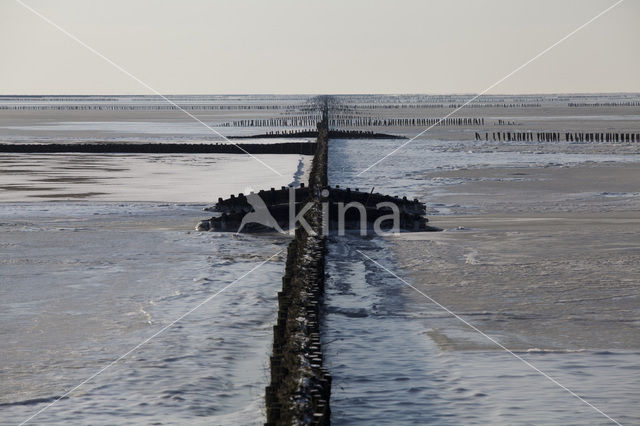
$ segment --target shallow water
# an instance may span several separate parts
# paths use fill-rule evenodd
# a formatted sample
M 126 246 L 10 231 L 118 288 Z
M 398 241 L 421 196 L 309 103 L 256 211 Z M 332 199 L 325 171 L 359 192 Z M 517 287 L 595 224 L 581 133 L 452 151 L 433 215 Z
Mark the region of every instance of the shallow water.
M 0 155 L 0 354 L 0 424 L 15 424 L 23 421 L 286 246 L 287 241 L 275 235 L 245 236 L 192 232 L 194 226 L 205 214 L 200 210 L 219 196 L 306 180 L 300 172 L 298 156 L 260 156 L 284 175 L 280 178 L 247 156 L 103 155 Z M 326 362 L 334 377 L 332 407 L 335 424 L 486 423 L 605 424 L 605 418 L 486 340 L 353 251 L 360 249 L 412 282 L 411 267 L 402 272 L 388 241 L 346 237 L 330 243 L 325 331 Z M 268 359 L 283 265 L 279 255 L 149 342 L 39 415 L 36 423 L 121 424 L 262 424 L 265 419 L 262 400 L 268 377 Z M 445 187 L 461 181 L 424 179 L 425 172 L 505 164 L 532 167 L 593 161 L 640 161 L 640 156 L 618 155 L 615 151 L 592 154 L 537 151 L 519 152 L 517 143 L 496 145 L 472 141 L 417 140 L 360 177 L 355 175 L 404 141 L 331 141 L 330 178 L 334 184 L 412 197 L 422 195 L 425 185 Z M 172 114 L 151 118 L 127 110 L 102 119 L 92 114 L 48 113 L 35 120 L 30 114 L 2 116 L 0 139 L 11 142 L 208 142 L 220 140 L 203 126 Z M 623 423 L 640 423 L 637 377 L 640 355 L 633 350 L 568 349 L 528 346 L 518 353 Z M 237 114 L 215 113 L 198 115 L 212 126 Z M 225 128 L 226 136 L 282 129 Z M 467 311 L 472 321 L 511 320 Z M 255 97 L 240 101 L 272 104 L 273 97 Z M 470 264 L 483 261 L 482 255 L 464 252 Z M 305 97 L 284 98 L 283 102 L 304 102 Z M 126 102 L 163 102 L 138 98 Z M 220 97 L 219 102 L 228 103 L 234 97 Z M 47 104 L 51 101 L 18 101 Z
M 266 165 L 247 155 L 219 154 L 109 154 L 102 155 L 87 154 L 0 154 L 0 201 L 45 201 L 74 199 L 104 201 L 135 201 L 216 202 L 217 198 L 245 192 L 250 188 L 261 189 L 296 184 L 306 178 L 305 161 L 309 161 L 309 156 L 291 155 L 261 155 L 255 156 Z
M 197 222 L 212 215 L 201 210 L 221 197 L 307 181 L 307 158 L 296 155 L 261 155 L 257 157 L 279 172 L 280 176 L 248 155 L 184 155 L 0 154 L 0 400 L 0 424 L 18 424 L 45 408 L 33 421 L 39 424 L 264 424 L 265 417 L 263 403 L 277 302 L 284 265 L 281 254 L 289 240 L 279 235 L 241 235 L 194 232 Z M 43 112 L 3 112 L 0 125 L 0 140 L 12 142 L 210 142 L 219 138 L 209 130 L 179 113 L 138 111 L 102 112 L 47 111 Z M 23 104 L 101 103 L 100 99 L 91 97 L 77 100 L 25 100 Z M 187 102 L 234 102 L 228 97 L 188 97 Z M 103 101 L 149 105 L 163 100 L 139 98 Z M 202 118 L 209 122 L 248 114 L 236 111 Z M 132 352 L 77 389 L 73 388 L 134 348 Z M 243 97 L 241 102 L 274 104 L 274 98 Z M 256 133 L 256 128 L 233 128 L 225 135 Z M 248 273 L 273 255 L 277 255 L 254 272 Z M 70 395 L 46 407 L 71 390 Z
M 490 142 L 421 140 L 416 140 L 401 147 L 407 141 L 389 140 L 337 140 L 331 140 L 329 152 L 330 180 L 335 184 L 368 191 L 375 187 L 375 192 L 385 193 L 412 198 L 420 196 L 426 188 L 443 185 L 462 183 L 459 181 L 425 180 L 424 173 L 442 170 L 453 170 L 465 168 L 479 168 L 503 166 L 520 167 L 570 166 L 590 162 L 640 162 L 640 154 L 619 154 L 614 152 L 606 153 L 565 153 L 560 143 L 557 147 L 558 152 L 531 151 L 535 147 L 530 147 L 525 151 L 498 151 L 493 147 L 511 145 Z M 378 161 L 388 155 L 384 160 Z
M 358 249 L 395 272 L 392 256 L 384 241 L 363 240 L 353 235 L 333 240 L 328 254 L 327 311 L 323 336 L 328 366 L 333 375 L 332 394 L 332 421 L 338 424 L 590 424 L 608 424 L 606 418 L 510 354 L 498 348 L 487 339 L 466 327 L 434 304 L 359 254 Z M 623 424 L 636 424 L 640 419 L 640 395 L 636 378 L 640 370 L 640 352 L 596 350 L 547 350 L 532 348 L 516 353 Z M 443 349 L 443 338 L 467 343 L 467 348 Z M 468 320 L 477 325 L 473 317 L 463 315 Z
M 326 310 L 323 338 L 327 349 L 326 361 L 334 379 L 332 387 L 332 420 L 339 424 L 608 424 L 612 421 L 506 351 L 358 253 L 362 251 L 428 295 L 435 289 L 426 284 L 432 270 L 462 270 L 450 283 L 437 281 L 438 295 L 452 295 L 471 304 L 475 302 L 482 308 L 460 312 L 461 317 L 507 347 L 516 342 L 516 355 L 526 360 L 622 424 L 640 423 L 640 388 L 637 383 L 640 357 L 636 344 L 601 346 L 621 335 L 639 337 L 627 320 L 635 296 L 622 290 L 603 288 L 604 293 L 623 296 L 624 305 L 612 300 L 604 313 L 568 311 L 566 320 L 588 330 L 591 317 L 595 336 L 584 333 L 572 340 L 561 335 L 573 332 L 567 327 L 545 332 L 543 324 L 534 336 L 531 326 L 521 326 L 516 337 L 505 324 L 503 335 L 496 324 L 544 323 L 544 304 L 534 302 L 539 287 L 522 290 L 528 281 L 510 290 L 508 284 L 487 294 L 481 289 L 491 289 L 494 277 L 480 266 L 487 262 L 486 243 L 501 247 L 499 236 L 479 231 L 467 245 L 483 251 L 452 252 L 442 240 L 403 242 L 410 234 L 389 240 L 384 238 L 364 239 L 354 236 L 336 238 L 329 244 Z M 408 146 L 358 177 L 358 173 L 397 146 L 398 141 L 331 141 L 329 183 L 369 190 L 375 185 L 376 192 L 412 197 L 419 196 L 436 185 L 454 185 L 465 182 L 433 182 L 423 177 L 430 171 L 501 166 L 540 167 L 608 161 L 638 162 L 639 156 L 610 154 L 541 154 L 510 152 L 469 152 L 469 145 L 432 141 Z M 560 279 L 571 276 L 580 259 L 564 264 L 554 258 L 537 268 L 533 259 L 529 272 L 542 274 L 548 267 L 549 277 L 567 267 Z M 519 309 L 526 303 L 526 316 L 518 311 L 508 315 L 498 307 L 517 300 Z M 587 289 L 571 287 L 571 300 L 595 296 Z M 505 256 L 519 256 L 529 256 L 515 244 L 504 248 Z M 544 234 L 530 241 L 544 255 Z M 622 262 L 621 272 L 635 273 Z M 459 262 L 468 269 L 454 268 Z M 440 273 L 434 280 L 447 279 Z M 457 238 L 464 240 L 464 229 Z M 602 336 L 609 329 L 617 331 Z
M 202 214 L 202 205 L 131 203 L 50 203 L 22 204 L 0 203 L 0 261 L 3 267 L 0 294 L 2 333 L 0 384 L 0 409 L 3 422 L 16 425 L 36 412 L 243 275 L 285 247 L 288 240 L 278 236 L 240 236 L 190 231 Z M 268 375 L 267 363 L 283 264 L 280 255 L 250 274 L 38 416 L 36 423 L 76 422 L 97 424 L 150 423 L 226 423 L 261 424 L 264 420 L 262 402 Z

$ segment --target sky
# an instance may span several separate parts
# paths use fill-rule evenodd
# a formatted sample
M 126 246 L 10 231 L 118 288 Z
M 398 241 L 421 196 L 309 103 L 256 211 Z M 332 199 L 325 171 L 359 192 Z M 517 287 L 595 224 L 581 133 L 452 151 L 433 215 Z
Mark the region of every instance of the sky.
M 413 93 L 436 94 L 481 92 L 616 2 L 616 0 L 319 0 L 313 1 L 291 0 L 21 0 L 162 94 L 263 94 Z M 152 92 L 25 8 L 17 0 L 0 0 L 0 94 L 148 94 Z M 627 0 L 489 91 L 488 93 L 553 93 L 640 92 L 640 0 Z

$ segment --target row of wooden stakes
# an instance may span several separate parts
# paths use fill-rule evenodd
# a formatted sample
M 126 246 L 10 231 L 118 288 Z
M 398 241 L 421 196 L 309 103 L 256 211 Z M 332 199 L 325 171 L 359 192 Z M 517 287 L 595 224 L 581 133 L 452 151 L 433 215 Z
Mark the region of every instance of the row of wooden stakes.
M 539 132 L 525 131 L 523 132 L 484 132 L 484 138 L 481 132 L 475 132 L 475 140 L 479 141 L 483 140 L 488 141 L 512 141 L 535 142 L 559 142 L 563 141 L 570 142 L 584 142 L 589 143 L 598 142 L 621 143 L 633 143 L 640 142 L 640 133 L 586 132 Z

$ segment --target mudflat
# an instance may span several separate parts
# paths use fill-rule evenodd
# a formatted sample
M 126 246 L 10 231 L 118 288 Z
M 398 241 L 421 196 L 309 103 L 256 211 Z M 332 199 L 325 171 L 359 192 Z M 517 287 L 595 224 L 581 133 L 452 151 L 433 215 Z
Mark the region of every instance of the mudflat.
M 457 183 L 426 190 L 424 198 L 433 206 L 446 206 L 451 214 L 432 217 L 431 223 L 445 229 L 443 233 L 407 234 L 389 240 L 400 267 L 400 272 L 415 286 L 511 349 L 525 350 L 535 348 L 559 350 L 602 349 L 640 349 L 640 167 L 636 164 L 594 164 L 570 167 L 482 168 L 429 173 L 429 178 L 440 177 Z M 489 341 L 442 335 L 438 323 L 433 323 L 431 332 L 445 349 L 470 349 L 495 347 Z M 423 297 L 412 291 L 413 297 Z M 461 329 L 468 328 L 460 322 Z

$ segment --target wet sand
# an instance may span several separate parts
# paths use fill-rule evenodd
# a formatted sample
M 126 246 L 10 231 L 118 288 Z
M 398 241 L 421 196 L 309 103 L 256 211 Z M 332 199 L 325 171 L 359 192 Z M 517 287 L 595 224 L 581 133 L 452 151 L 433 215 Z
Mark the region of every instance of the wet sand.
M 590 213 L 633 211 L 640 211 L 640 164 L 609 163 L 589 163 L 571 166 L 549 166 L 482 168 L 473 168 L 425 173 L 422 177 L 437 182 L 442 182 L 442 186 L 428 188 L 422 196 L 433 210 L 443 206 L 455 214 L 482 213 L 486 214 L 515 213 L 527 215 L 533 213 L 579 212 Z
M 432 205 L 446 205 L 452 214 L 432 217 L 432 223 L 446 230 L 437 234 L 405 234 L 390 241 L 401 272 L 417 287 L 510 348 L 527 350 L 533 348 L 565 350 L 594 349 L 640 349 L 640 287 L 640 169 L 634 164 L 588 164 L 575 167 L 499 168 L 473 169 L 429 173 L 428 178 L 463 179 L 465 183 L 453 184 L 429 190 L 424 197 Z M 429 334 L 443 349 L 467 349 L 490 348 L 492 344 L 476 335 L 453 335 L 447 326 L 431 323 Z M 417 299 L 423 297 L 410 290 Z

